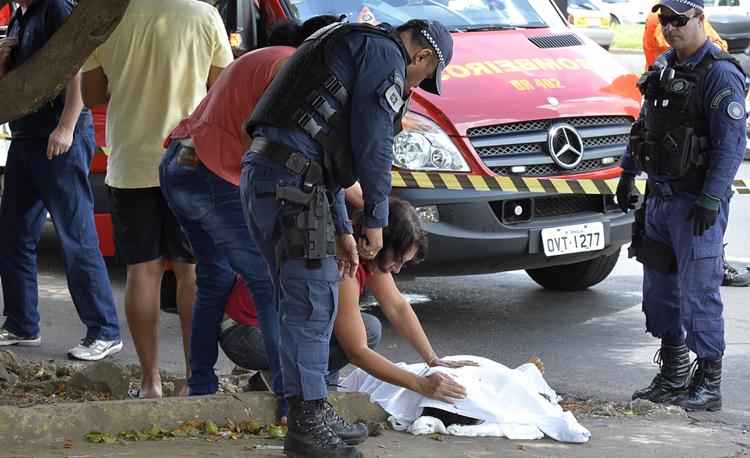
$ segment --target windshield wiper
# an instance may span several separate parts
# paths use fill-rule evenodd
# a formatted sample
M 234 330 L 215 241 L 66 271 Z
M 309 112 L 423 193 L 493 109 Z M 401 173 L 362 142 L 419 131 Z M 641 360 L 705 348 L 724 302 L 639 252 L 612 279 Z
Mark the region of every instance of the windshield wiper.
M 484 31 L 507 30 L 515 30 L 519 28 L 518 26 L 510 25 L 505 25 L 499 24 L 497 25 L 492 25 L 478 26 L 462 28 L 457 28 L 457 30 L 465 32 L 480 32 Z

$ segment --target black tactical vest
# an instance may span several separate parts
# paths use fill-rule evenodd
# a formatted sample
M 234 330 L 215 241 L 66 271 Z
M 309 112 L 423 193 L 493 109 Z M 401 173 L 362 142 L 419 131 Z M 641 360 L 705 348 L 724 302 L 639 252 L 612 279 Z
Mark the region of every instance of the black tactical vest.
M 672 178 L 685 179 L 696 183 L 697 188 L 701 188 L 710 159 L 708 153 L 711 144 L 708 119 L 704 116 L 705 108 L 702 99 L 705 76 L 714 63 L 721 60 L 729 60 L 742 70 L 738 62 L 726 53 L 717 50 L 709 53 L 696 65 L 680 65 L 660 67 L 653 67 L 641 77 L 638 83 L 639 88 L 644 97 L 645 116 L 635 125 L 633 131 L 638 140 L 634 146 L 634 158 L 650 176 L 664 176 Z M 721 103 L 721 100 L 714 100 L 709 103 Z M 721 94 L 714 98 L 720 98 Z
M 321 146 L 323 153 L 323 165 L 328 179 L 342 187 L 349 187 L 357 180 L 351 152 L 350 127 L 350 92 L 330 69 L 327 61 L 330 47 L 352 32 L 373 34 L 393 40 L 401 49 L 405 67 L 411 60 L 398 36 L 385 28 L 356 23 L 335 23 L 314 33 L 301 45 L 275 77 L 255 107 L 246 127 L 248 134 L 252 137 L 254 127 L 265 125 L 281 128 L 302 130 Z M 401 121 L 408 104 L 403 102 L 402 110 L 395 118 L 395 131 L 400 131 Z

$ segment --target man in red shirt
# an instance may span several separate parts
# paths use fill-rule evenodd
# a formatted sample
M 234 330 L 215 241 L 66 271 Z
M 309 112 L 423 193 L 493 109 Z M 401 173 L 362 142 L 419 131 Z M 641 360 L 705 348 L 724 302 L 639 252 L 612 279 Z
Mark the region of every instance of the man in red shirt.
M 248 230 L 244 216 L 239 189 L 241 161 L 250 141 L 243 129 L 245 121 L 268 85 L 285 60 L 293 54 L 296 48 L 288 46 L 272 46 L 247 53 L 225 69 L 191 117 L 184 120 L 173 130 L 166 142 L 168 148 L 160 167 L 161 191 L 190 242 L 197 261 L 197 293 L 193 311 L 190 363 L 192 374 L 188 382 L 190 395 L 212 394 L 218 390 L 218 380 L 213 369 L 218 357 L 218 332 L 225 305 L 238 273 L 244 278 L 258 305 L 258 316 L 263 334 L 270 367 L 274 375 L 273 387 L 278 396 L 283 394 L 280 366 L 277 304 L 268 268 Z M 289 25 L 284 25 L 283 40 L 270 43 L 297 46 L 314 29 L 307 24 L 313 21 L 317 28 L 336 21 L 337 17 L 314 18 L 296 28 L 297 34 L 289 34 Z M 281 402 L 280 416 L 285 416 L 285 403 Z

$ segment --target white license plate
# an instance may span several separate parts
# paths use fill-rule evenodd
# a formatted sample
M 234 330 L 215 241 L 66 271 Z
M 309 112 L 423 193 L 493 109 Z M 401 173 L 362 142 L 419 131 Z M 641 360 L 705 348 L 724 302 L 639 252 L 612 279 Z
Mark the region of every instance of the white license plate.
M 575 225 L 553 228 L 542 229 L 541 234 L 544 252 L 546 256 L 555 256 L 574 253 L 600 250 L 604 248 L 604 234 L 603 223 L 599 222 L 585 224 Z

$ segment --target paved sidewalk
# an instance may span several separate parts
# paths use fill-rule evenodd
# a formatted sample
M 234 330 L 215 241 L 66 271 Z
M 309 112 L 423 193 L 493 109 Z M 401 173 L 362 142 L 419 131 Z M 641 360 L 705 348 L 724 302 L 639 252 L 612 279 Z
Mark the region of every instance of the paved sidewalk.
M 361 448 L 366 457 L 438 458 L 521 457 L 605 458 L 687 458 L 691 457 L 720 458 L 750 456 L 750 435 L 748 431 L 711 422 L 710 416 L 689 417 L 678 415 L 662 415 L 653 417 L 618 417 L 614 418 L 580 417 L 581 422 L 592 431 L 592 440 L 584 445 L 563 444 L 547 439 L 535 441 L 512 441 L 500 438 L 463 438 L 442 436 L 439 441 L 430 436 L 415 436 L 389 431 L 378 437 L 370 438 Z M 86 457 L 205 457 L 209 456 L 275 458 L 285 456 L 278 448 L 283 443 L 277 440 L 261 439 L 220 440 L 212 442 L 203 437 L 195 439 L 172 439 L 159 441 L 129 442 L 124 445 L 98 445 L 86 443 L 82 438 L 71 440 L 72 448 L 64 448 L 62 439 L 56 442 L 29 446 L 4 447 L 0 452 L 1 457 L 44 457 L 51 456 Z M 258 445 L 276 447 L 272 449 L 255 448 Z

